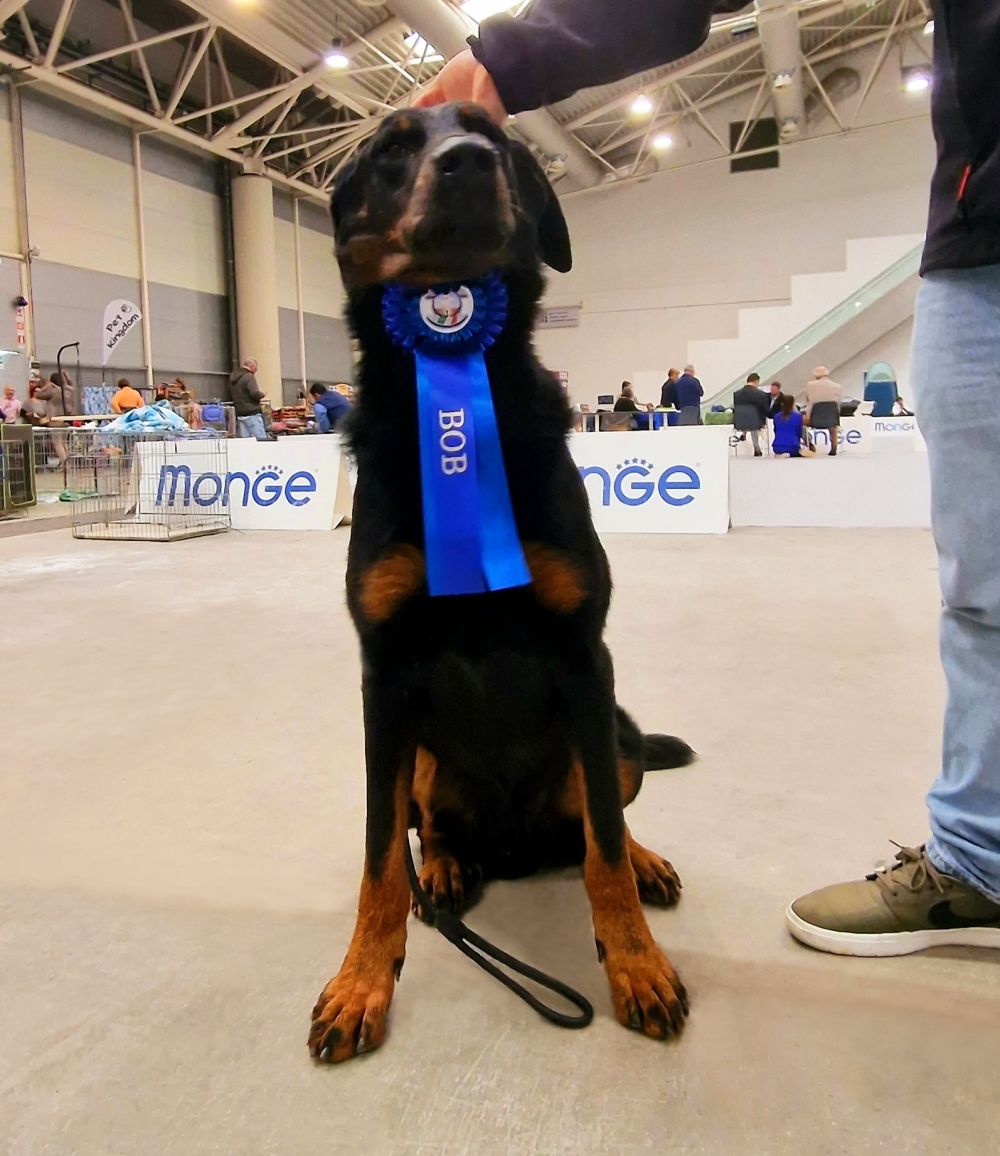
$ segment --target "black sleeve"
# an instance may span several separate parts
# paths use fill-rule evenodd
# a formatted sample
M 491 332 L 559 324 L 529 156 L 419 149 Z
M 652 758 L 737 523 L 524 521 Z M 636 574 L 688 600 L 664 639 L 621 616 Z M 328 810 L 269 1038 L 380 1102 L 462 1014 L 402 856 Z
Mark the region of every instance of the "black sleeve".
M 536 0 L 518 17 L 499 15 L 482 22 L 478 38 L 470 38 L 471 49 L 488 70 L 508 111 L 512 114 L 562 100 L 582 88 L 609 83 L 687 55 L 697 49 L 707 37 L 713 12 L 735 10 L 745 6 L 745 0 Z

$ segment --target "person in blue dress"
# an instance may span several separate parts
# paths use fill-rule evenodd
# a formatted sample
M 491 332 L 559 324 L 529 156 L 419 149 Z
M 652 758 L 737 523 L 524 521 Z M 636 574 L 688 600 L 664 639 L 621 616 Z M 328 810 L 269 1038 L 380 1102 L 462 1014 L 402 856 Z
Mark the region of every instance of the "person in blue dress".
M 791 394 L 782 394 L 780 402 L 780 410 L 774 417 L 774 432 L 771 445 L 772 453 L 777 456 L 799 457 L 802 439 L 803 421 L 803 414 L 795 409 L 794 398 Z

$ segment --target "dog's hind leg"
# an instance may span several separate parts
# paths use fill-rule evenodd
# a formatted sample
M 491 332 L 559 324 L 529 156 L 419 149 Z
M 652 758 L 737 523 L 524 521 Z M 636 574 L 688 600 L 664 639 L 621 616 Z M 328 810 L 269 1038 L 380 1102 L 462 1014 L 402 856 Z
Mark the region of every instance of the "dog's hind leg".
M 651 905 L 667 907 L 675 905 L 679 901 L 682 884 L 672 865 L 662 857 L 638 843 L 625 824 L 624 829 L 627 850 L 634 874 L 640 900 Z M 563 818 L 583 820 L 584 795 L 582 778 L 575 767 L 569 774 L 556 805 L 557 813 Z M 617 774 L 622 808 L 630 804 L 639 792 L 643 776 L 642 764 L 619 753 L 617 760 Z
M 577 752 L 575 769 L 582 803 L 585 842 L 584 879 L 591 904 L 598 952 L 606 968 L 617 1018 L 624 1025 L 658 1039 L 680 1031 L 687 1013 L 687 994 L 671 964 L 654 941 L 641 909 L 622 811 L 615 744 L 614 691 L 610 657 L 602 646 L 589 661 L 578 661 L 567 681 L 572 736 Z
M 379 1046 L 385 1038 L 388 1009 L 404 959 L 410 895 L 404 861 L 414 757 L 405 732 L 405 698 L 396 690 L 367 673 L 363 680 L 368 805 L 365 864 L 355 929 L 340 972 L 324 988 L 313 1010 L 309 1047 L 314 1058 L 336 1062 Z
M 424 747 L 417 748 L 412 794 L 412 800 L 416 807 L 422 859 L 417 878 L 435 906 L 459 914 L 466 908 L 468 900 L 481 881 L 482 873 L 478 867 L 462 863 L 451 848 L 445 833 L 440 830 L 436 820 L 445 808 L 460 809 L 460 800 L 449 798 L 447 786 L 441 782 L 436 758 Z M 412 903 L 413 913 L 421 918 L 426 918 L 415 898 Z

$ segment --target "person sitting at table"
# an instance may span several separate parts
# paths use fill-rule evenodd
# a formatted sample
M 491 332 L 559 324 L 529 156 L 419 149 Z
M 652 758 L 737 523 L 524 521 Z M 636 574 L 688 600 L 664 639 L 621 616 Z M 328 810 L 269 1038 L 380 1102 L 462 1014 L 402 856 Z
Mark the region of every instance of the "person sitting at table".
M 316 382 L 311 386 L 309 391 L 313 414 L 321 433 L 335 432 L 351 410 L 352 406 L 348 399 L 335 390 L 330 390 L 322 383 Z
M 781 410 L 782 388 L 781 383 L 777 381 L 773 381 L 769 387 L 769 399 L 770 403 L 767 417 L 773 419 Z
M 775 456 L 799 457 L 803 430 L 803 415 L 795 407 L 794 396 L 783 393 L 780 397 L 780 411 L 774 418 L 773 424 L 774 432 L 771 448 Z
M 623 412 L 636 413 L 640 410 L 634 398 L 634 394 L 632 386 L 630 382 L 624 381 L 621 388 L 621 394 L 614 404 L 614 412 Z
M 111 397 L 110 406 L 113 412 L 119 415 L 132 410 L 140 408 L 144 405 L 144 401 L 140 393 L 132 387 L 128 379 L 124 377 L 118 380 L 116 393 Z
M 760 428 L 765 428 L 770 408 L 770 397 L 759 388 L 760 376 L 754 371 L 747 378 L 746 385 L 735 391 L 733 397 L 734 423 L 741 432 L 740 440 L 745 440 L 746 432 L 750 433 L 755 457 L 762 457 L 759 438 Z M 759 423 L 751 429 L 751 424 L 755 420 Z

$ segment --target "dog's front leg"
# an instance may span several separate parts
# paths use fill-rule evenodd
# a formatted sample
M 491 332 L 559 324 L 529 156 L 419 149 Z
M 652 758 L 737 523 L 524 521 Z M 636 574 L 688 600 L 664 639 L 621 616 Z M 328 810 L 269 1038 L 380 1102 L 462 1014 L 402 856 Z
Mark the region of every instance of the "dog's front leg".
M 615 745 L 613 676 L 610 658 L 603 648 L 592 663 L 580 663 L 570 683 L 570 708 L 577 757 L 573 771 L 581 785 L 585 839 L 584 880 L 591 904 L 598 951 L 608 975 L 617 1018 L 623 1025 L 658 1039 L 680 1031 L 687 1013 L 687 995 L 672 965 L 654 941 L 641 908 L 623 815 Z
M 314 1008 L 308 1046 L 314 1058 L 336 1062 L 379 1046 L 385 1038 L 388 1010 L 405 955 L 406 925 L 409 908 L 409 887 L 403 861 L 415 751 L 406 734 L 404 698 L 396 689 L 367 672 L 363 684 L 367 779 L 366 860 L 354 933 L 340 972 L 324 988 Z

